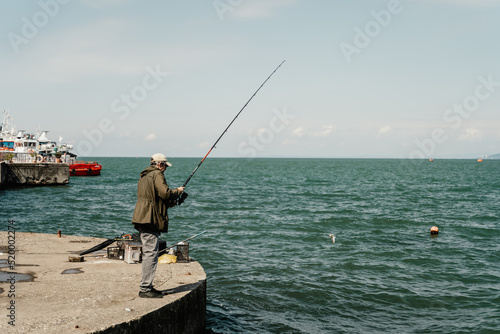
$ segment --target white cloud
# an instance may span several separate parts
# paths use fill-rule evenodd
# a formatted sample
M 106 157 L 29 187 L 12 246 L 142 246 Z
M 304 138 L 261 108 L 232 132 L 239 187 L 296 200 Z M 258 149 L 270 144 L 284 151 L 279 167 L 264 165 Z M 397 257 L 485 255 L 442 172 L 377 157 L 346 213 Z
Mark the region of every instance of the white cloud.
M 335 129 L 333 125 L 323 125 L 322 129 L 311 133 L 311 136 L 316 137 L 326 137 L 330 135 Z
M 378 130 L 377 138 L 379 138 L 385 135 L 386 135 L 390 134 L 394 132 L 394 130 L 391 125 L 386 125 Z
M 305 134 L 305 129 L 303 127 L 299 127 L 292 131 L 293 136 L 298 137 L 303 137 Z
M 269 131 L 269 129 L 267 128 L 258 128 L 256 132 L 258 136 L 261 136 Z
M 150 134 L 145 137 L 145 140 L 150 141 L 155 140 L 157 137 L 157 135 L 153 133 Z
M 465 129 L 459 137 L 458 140 L 463 141 L 473 141 L 481 139 L 483 137 L 484 133 L 480 130 L 476 128 L 467 128 L 469 129 Z
M 335 127 L 332 125 L 323 125 L 320 129 L 316 130 L 307 130 L 307 129 L 303 127 L 299 127 L 295 129 L 291 132 L 294 137 L 305 137 L 305 136 L 318 138 L 327 137 L 332 134 L 335 130 Z

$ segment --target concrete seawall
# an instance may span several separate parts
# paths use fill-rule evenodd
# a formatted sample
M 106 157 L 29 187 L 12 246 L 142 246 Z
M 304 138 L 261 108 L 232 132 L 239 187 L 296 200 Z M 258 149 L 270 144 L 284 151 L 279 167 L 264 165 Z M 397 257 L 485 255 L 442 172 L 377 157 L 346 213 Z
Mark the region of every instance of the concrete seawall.
M 140 264 L 128 264 L 123 261 L 106 259 L 104 251 L 84 255 L 85 262 L 69 262 L 69 258 L 104 241 L 100 238 L 80 237 L 62 235 L 61 239 L 54 235 L 44 234 L 0 232 L 0 333 L 187 333 L 201 333 L 205 332 L 206 292 L 206 276 L 202 267 L 198 262 L 167 264 L 159 264 L 155 278 L 154 287 L 169 294 L 160 299 L 145 299 L 137 297 L 142 268 Z M 13 268 L 9 268 L 8 260 L 16 260 Z M 14 321 L 15 327 L 8 323 Z
M 3 166 L 7 163 L 3 162 L 0 162 L 0 189 L 4 183 L 5 184 L 6 179 L 7 169 Z
M 69 165 L 61 163 L 14 163 L 0 162 L 0 187 L 25 186 L 56 185 L 63 185 L 69 183 Z

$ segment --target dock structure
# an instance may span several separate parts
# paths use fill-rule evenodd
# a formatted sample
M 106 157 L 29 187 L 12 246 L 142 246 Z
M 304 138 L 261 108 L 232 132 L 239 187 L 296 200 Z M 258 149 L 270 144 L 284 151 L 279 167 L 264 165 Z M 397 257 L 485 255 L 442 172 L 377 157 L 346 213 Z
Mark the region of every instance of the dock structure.
M 121 260 L 113 260 L 106 258 L 104 251 L 84 255 L 84 262 L 70 262 L 69 259 L 76 256 L 82 251 L 101 243 L 107 239 L 50 234 L 0 232 L 0 333 L 200 333 L 204 333 L 206 322 L 206 275 L 200 264 L 195 261 L 184 263 L 158 264 L 154 285 L 156 289 L 169 293 L 160 299 L 139 298 L 138 294 L 141 275 L 141 264 L 128 264 Z
M 23 163 L 2 161 L 4 162 L 0 162 L 0 188 L 6 188 L 18 186 L 30 186 L 53 185 L 64 185 L 69 183 L 70 174 L 69 173 L 69 164 L 61 163 Z

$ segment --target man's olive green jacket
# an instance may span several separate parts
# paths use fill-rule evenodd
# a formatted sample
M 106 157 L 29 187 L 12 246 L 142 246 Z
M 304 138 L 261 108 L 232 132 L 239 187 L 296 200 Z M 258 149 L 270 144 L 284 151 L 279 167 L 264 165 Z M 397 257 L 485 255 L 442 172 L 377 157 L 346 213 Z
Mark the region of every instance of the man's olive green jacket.
M 137 224 L 151 224 L 160 232 L 168 232 L 168 204 L 169 200 L 176 200 L 182 193 L 176 189 L 170 189 L 166 182 L 164 174 L 156 167 L 150 166 L 141 172 L 137 192 L 137 201 L 133 215 L 132 223 Z

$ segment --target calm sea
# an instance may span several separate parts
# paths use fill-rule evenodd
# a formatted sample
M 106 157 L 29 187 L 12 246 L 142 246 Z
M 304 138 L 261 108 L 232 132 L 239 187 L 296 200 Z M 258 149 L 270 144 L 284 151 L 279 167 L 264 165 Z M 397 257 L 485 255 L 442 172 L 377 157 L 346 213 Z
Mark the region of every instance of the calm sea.
M 234 159 L 208 158 L 193 177 L 186 190 L 190 195 L 184 205 L 170 210 L 170 232 L 162 237 L 172 244 L 203 231 L 208 232 L 190 241 L 190 255 L 201 263 L 208 276 L 207 309 L 207 333 L 500 333 L 500 160 L 437 160 L 433 161 L 329 159 Z M 68 186 L 29 188 L 0 191 L 2 219 L 6 230 L 7 219 L 15 219 L 17 228 L 22 231 L 69 234 L 109 238 L 134 231 L 130 222 L 136 199 L 136 185 L 140 171 L 148 165 L 148 158 L 96 158 L 103 166 L 102 176 L 73 178 Z M 166 174 L 167 182 L 173 187 L 181 186 L 200 159 L 174 158 Z M 430 237 L 430 228 L 435 225 L 441 230 L 438 237 Z M 328 237 L 332 232 L 336 237 L 335 243 Z

